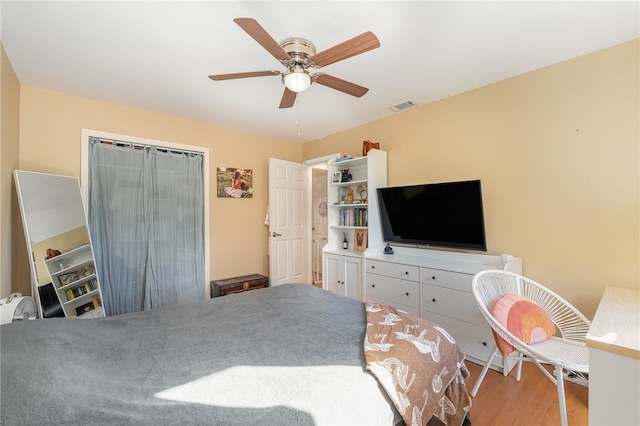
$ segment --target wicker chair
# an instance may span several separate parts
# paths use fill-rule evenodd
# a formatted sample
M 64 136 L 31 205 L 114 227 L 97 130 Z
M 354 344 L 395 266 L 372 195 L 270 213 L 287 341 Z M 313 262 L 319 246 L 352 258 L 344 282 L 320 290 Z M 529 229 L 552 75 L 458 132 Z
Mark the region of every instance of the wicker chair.
M 472 290 L 480 310 L 494 332 L 515 348 L 514 352 L 504 359 L 505 363 L 510 359 L 518 360 L 516 380 L 520 381 L 522 360 L 534 362 L 540 369 L 557 387 L 562 425 L 567 425 L 567 418 L 564 387 L 565 379 L 588 385 L 588 350 L 585 344 L 585 338 L 591 322 L 567 301 L 541 285 L 520 275 L 502 270 L 486 270 L 475 275 L 472 282 Z M 511 333 L 491 315 L 490 311 L 494 301 L 499 297 L 506 294 L 515 294 L 526 297 L 540 306 L 549 316 L 557 328 L 556 336 L 535 344 L 526 344 Z M 499 354 L 497 344 L 491 353 L 472 390 L 471 395 L 475 396 L 483 380 L 494 357 Z M 549 364 L 555 367 L 553 376 L 542 364 Z

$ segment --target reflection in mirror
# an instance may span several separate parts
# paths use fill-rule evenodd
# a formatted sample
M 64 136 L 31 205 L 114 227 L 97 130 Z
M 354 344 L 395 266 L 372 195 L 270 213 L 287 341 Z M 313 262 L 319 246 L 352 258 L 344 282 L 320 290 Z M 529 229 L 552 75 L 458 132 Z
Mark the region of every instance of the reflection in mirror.
M 93 257 L 78 177 L 72 177 L 16 170 L 14 174 L 27 245 L 30 250 L 30 257 L 32 294 L 37 302 L 39 317 L 62 316 L 85 316 L 90 317 L 101 316 L 101 300 L 98 283 L 98 278 L 93 267 Z

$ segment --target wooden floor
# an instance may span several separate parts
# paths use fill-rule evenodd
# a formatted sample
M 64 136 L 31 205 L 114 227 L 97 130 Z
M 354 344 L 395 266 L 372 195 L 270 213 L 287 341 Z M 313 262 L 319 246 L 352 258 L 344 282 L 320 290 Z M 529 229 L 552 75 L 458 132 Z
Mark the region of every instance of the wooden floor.
M 476 397 L 472 399 L 472 407 L 470 413 L 471 421 L 473 426 L 512 426 L 516 425 L 529 426 L 547 426 L 560 425 L 560 418 L 557 391 L 555 385 L 532 363 L 524 362 L 522 369 L 522 376 L 519 383 L 515 378 L 515 368 L 507 378 L 495 370 L 489 370 L 480 388 Z M 565 392 L 567 407 L 568 422 L 570 426 L 588 425 L 588 388 L 577 384 L 565 381 Z M 465 362 L 472 376 L 467 381 L 467 389 L 471 391 L 481 370 L 482 366 L 469 361 Z

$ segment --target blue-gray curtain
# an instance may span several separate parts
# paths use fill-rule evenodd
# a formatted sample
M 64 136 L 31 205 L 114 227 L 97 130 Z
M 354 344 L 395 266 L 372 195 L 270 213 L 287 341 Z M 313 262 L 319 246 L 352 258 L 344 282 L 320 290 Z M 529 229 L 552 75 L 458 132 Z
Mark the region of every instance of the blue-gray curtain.
M 88 220 L 93 244 L 105 311 L 108 316 L 141 311 L 205 298 L 204 247 L 204 190 L 203 155 L 199 153 L 179 152 L 157 147 L 143 147 L 117 142 L 104 143 L 102 139 L 89 138 L 89 167 Z

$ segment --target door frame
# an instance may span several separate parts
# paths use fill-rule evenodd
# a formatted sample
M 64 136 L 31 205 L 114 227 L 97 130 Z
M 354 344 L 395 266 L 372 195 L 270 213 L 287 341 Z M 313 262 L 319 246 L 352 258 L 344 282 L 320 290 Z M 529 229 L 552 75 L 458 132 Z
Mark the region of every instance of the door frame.
M 328 170 L 328 162 L 333 159 L 341 157 L 341 152 L 328 155 L 303 161 L 303 164 L 310 166 L 311 169 L 317 169 Z M 328 239 L 323 246 L 319 247 L 320 265 L 320 270 L 321 274 L 324 274 L 324 246 L 328 243 Z M 313 226 L 314 210 L 313 205 L 309 212 L 309 222 L 311 229 Z M 312 284 L 315 284 L 313 273 L 313 258 L 310 267 L 311 278 Z M 313 180 L 311 176 L 310 178 L 308 191 L 310 192 L 309 198 L 311 198 Z M 313 253 L 313 245 L 310 243 L 309 250 L 311 256 Z M 328 191 L 328 176 L 327 178 L 326 185 Z M 312 235 L 311 239 L 313 242 L 314 235 Z M 324 279 L 323 277 L 322 283 L 324 283 Z
M 309 166 L 313 169 L 320 169 L 327 170 L 329 161 L 335 158 L 339 158 L 342 154 L 339 152 L 335 152 L 337 153 L 327 155 L 320 157 L 312 158 L 303 162 L 305 164 Z M 324 246 L 320 248 L 320 270 L 324 276 Z M 314 209 L 312 208 L 309 212 L 309 223 L 313 224 Z M 307 189 L 308 191 L 312 192 L 313 188 L 312 189 L 313 180 L 311 180 Z M 327 174 L 327 179 L 325 183 L 327 186 L 327 191 L 329 184 L 329 178 Z M 312 257 L 311 261 L 312 265 L 308 265 L 311 271 L 313 264 L 314 260 Z M 316 284 L 313 281 L 313 273 L 311 278 L 312 284 Z M 325 246 L 329 242 L 328 238 L 325 242 Z M 322 281 L 324 284 L 324 277 Z M 329 236 L 327 233 L 327 237 Z

